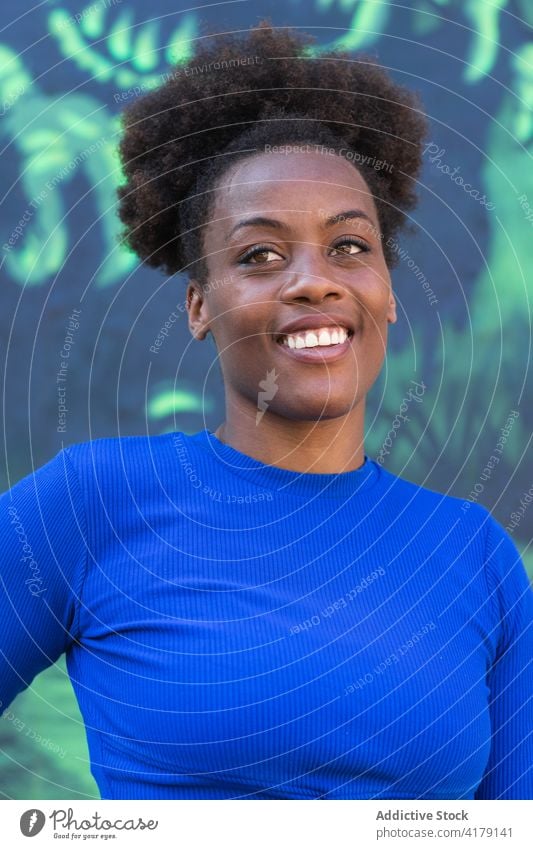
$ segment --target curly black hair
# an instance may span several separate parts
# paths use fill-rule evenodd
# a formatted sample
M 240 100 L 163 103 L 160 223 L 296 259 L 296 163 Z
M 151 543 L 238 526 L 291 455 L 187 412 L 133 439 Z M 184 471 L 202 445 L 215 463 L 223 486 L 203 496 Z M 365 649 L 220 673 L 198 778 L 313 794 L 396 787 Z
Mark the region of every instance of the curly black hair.
M 203 248 L 202 229 L 208 222 L 216 183 L 232 164 L 271 145 L 302 142 L 324 145 L 348 157 L 364 178 L 376 203 L 387 266 L 396 265 L 395 237 L 406 224 L 406 213 L 418 204 L 414 183 L 421 168 L 423 141 L 428 130 L 418 94 L 394 82 L 386 71 L 372 56 L 338 51 L 312 56 L 313 36 L 285 27 L 275 30 L 267 18 L 246 32 L 204 36 L 192 60 L 183 65 L 176 65 L 161 86 L 141 96 L 121 113 L 123 130 L 119 151 L 125 179 L 118 189 L 118 214 L 124 226 L 121 238 L 147 264 L 171 275 L 182 271 L 204 283 L 207 279 L 207 264 Z

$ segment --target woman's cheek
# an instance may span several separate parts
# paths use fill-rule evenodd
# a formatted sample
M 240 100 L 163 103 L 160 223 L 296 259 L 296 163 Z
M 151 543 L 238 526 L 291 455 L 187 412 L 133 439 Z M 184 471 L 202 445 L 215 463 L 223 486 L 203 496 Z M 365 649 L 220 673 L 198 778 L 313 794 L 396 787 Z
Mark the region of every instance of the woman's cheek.
M 380 322 L 386 320 L 389 307 L 389 301 L 390 289 L 381 281 L 374 281 L 372 286 L 369 280 L 369 286 L 361 293 L 360 300 L 365 312 L 376 321 Z

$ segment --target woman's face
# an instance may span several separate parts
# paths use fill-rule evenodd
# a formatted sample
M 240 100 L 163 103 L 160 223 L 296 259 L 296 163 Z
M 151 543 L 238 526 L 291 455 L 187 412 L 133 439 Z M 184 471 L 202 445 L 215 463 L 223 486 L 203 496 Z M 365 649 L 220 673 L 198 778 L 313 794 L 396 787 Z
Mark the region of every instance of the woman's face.
M 218 350 L 227 399 L 255 417 L 260 398 L 266 399 L 269 412 L 291 419 L 315 421 L 345 416 L 365 397 L 382 367 L 387 341 L 387 323 L 396 321 L 395 302 L 383 251 L 375 205 L 365 180 L 351 163 L 337 155 L 318 152 L 309 144 L 309 152 L 262 153 L 240 161 L 222 177 L 216 190 L 210 221 L 202 228 L 208 272 L 206 292 L 193 279 L 187 290 L 190 329 L 198 339 L 212 332 Z M 337 334 L 320 332 L 320 328 L 337 330 Z

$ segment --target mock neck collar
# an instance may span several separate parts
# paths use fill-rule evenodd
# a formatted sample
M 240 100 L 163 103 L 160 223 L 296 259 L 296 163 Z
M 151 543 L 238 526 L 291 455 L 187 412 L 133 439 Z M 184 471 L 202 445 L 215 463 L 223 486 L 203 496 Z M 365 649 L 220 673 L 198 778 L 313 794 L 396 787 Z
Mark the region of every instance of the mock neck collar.
M 364 454 L 364 464 L 357 469 L 338 473 L 305 473 L 286 469 L 264 463 L 237 450 L 231 446 L 222 442 L 207 428 L 189 437 L 205 451 L 209 452 L 214 462 L 218 463 L 225 471 L 236 475 L 261 488 L 277 492 L 281 495 L 291 495 L 305 498 L 322 497 L 337 499 L 350 497 L 365 493 L 376 485 L 381 475 L 381 466 Z

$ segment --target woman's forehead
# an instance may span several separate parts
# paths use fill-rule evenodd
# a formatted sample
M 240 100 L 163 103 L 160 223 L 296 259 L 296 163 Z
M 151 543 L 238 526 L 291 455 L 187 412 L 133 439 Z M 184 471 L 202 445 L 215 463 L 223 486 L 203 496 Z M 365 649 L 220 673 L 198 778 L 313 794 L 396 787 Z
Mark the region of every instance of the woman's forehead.
M 367 183 L 355 166 L 337 154 L 324 154 L 312 151 L 306 152 L 297 151 L 288 153 L 271 152 L 250 156 L 237 163 L 226 172 L 217 184 L 215 196 L 215 207 L 218 213 L 228 215 L 254 211 L 277 210 L 290 207 L 314 210 L 330 208 L 331 214 L 353 206 L 355 202 L 370 214 L 374 212 L 373 198 Z

